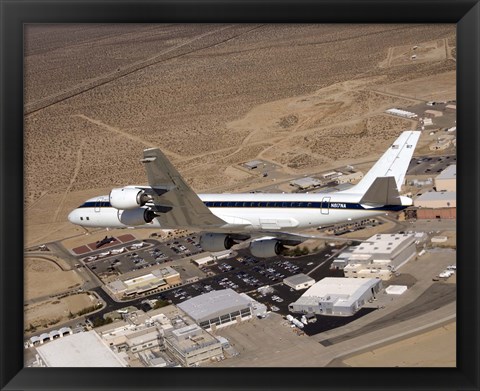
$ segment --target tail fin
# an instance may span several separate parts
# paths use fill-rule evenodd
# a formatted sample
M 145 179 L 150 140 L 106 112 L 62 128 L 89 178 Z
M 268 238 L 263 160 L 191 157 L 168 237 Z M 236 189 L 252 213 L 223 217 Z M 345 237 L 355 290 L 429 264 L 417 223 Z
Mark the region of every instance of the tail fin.
M 420 131 L 406 131 L 401 134 L 383 155 L 368 172 L 359 183 L 345 192 L 354 193 L 358 193 L 366 195 L 366 193 L 372 186 L 377 178 L 382 177 L 393 177 L 395 182 L 397 193 L 400 191 L 402 185 L 416 145 L 421 133 Z M 392 187 L 390 183 L 388 187 Z

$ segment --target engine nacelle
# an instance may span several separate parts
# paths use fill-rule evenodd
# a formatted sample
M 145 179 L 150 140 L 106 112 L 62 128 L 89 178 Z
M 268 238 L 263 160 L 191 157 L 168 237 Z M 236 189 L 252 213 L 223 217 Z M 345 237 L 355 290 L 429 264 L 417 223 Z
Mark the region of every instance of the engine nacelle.
M 266 258 L 273 257 L 280 254 L 284 248 L 282 244 L 279 240 L 268 238 L 260 239 L 252 240 L 250 244 L 250 251 L 252 255 L 258 258 Z
M 143 206 L 149 200 L 149 196 L 145 194 L 144 190 L 140 189 L 130 188 L 115 188 L 111 190 L 109 197 L 111 205 L 117 209 L 123 210 L 130 209 L 134 209 Z
M 118 218 L 121 223 L 130 226 L 135 226 L 142 225 L 147 223 L 151 223 L 156 216 L 154 212 L 147 208 L 139 208 L 135 209 L 122 210 L 118 212 Z
M 230 236 L 226 234 L 214 233 L 205 233 L 200 238 L 200 245 L 204 251 L 208 251 L 213 252 L 221 251 L 229 249 L 236 243 Z

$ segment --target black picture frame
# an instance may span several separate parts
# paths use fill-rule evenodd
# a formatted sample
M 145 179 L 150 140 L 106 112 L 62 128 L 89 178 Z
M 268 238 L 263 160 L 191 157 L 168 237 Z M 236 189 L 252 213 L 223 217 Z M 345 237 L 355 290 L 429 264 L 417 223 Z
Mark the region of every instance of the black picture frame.
M 111 390 L 134 389 L 348 389 L 436 390 L 447 389 L 478 390 L 479 386 L 479 259 L 479 132 L 480 6 L 476 0 L 375 1 L 371 0 L 299 1 L 262 0 L 253 2 L 228 0 L 132 1 L 28 1 L 0 0 L 1 28 L 1 108 L 0 237 L 1 319 L 0 350 L 0 387 L 5 390 L 102 389 Z M 457 253 L 459 268 L 457 280 L 458 288 L 457 321 L 457 368 L 303 368 L 290 369 L 212 368 L 155 370 L 149 369 L 23 368 L 23 82 L 23 23 L 53 23 L 112 22 L 250 22 L 432 23 L 457 23 L 458 154 Z

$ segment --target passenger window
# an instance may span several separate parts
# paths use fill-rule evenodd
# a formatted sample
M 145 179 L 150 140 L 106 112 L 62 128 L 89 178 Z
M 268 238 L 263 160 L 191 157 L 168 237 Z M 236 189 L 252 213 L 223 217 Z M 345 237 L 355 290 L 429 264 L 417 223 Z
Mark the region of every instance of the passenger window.
M 83 217 L 79 217 L 81 218 L 79 219 L 83 221 Z

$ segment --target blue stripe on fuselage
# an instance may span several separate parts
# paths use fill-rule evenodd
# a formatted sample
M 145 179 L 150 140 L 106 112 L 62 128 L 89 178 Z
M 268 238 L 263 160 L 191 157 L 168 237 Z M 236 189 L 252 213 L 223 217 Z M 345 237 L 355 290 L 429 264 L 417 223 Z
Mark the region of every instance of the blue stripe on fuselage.
M 277 202 L 273 201 L 265 202 L 246 202 L 242 201 L 234 202 L 231 201 L 227 202 L 216 201 L 212 202 L 207 202 L 203 203 L 210 208 L 310 208 L 314 209 L 327 208 L 337 210 L 368 210 L 377 211 L 381 210 L 390 211 L 399 211 L 407 208 L 407 206 L 399 205 L 385 205 L 380 207 L 366 208 L 358 203 L 332 202 L 328 203 L 324 202 L 283 202 L 281 201 Z M 110 202 L 100 201 L 102 202 L 86 202 L 78 208 L 97 207 L 111 207 Z

